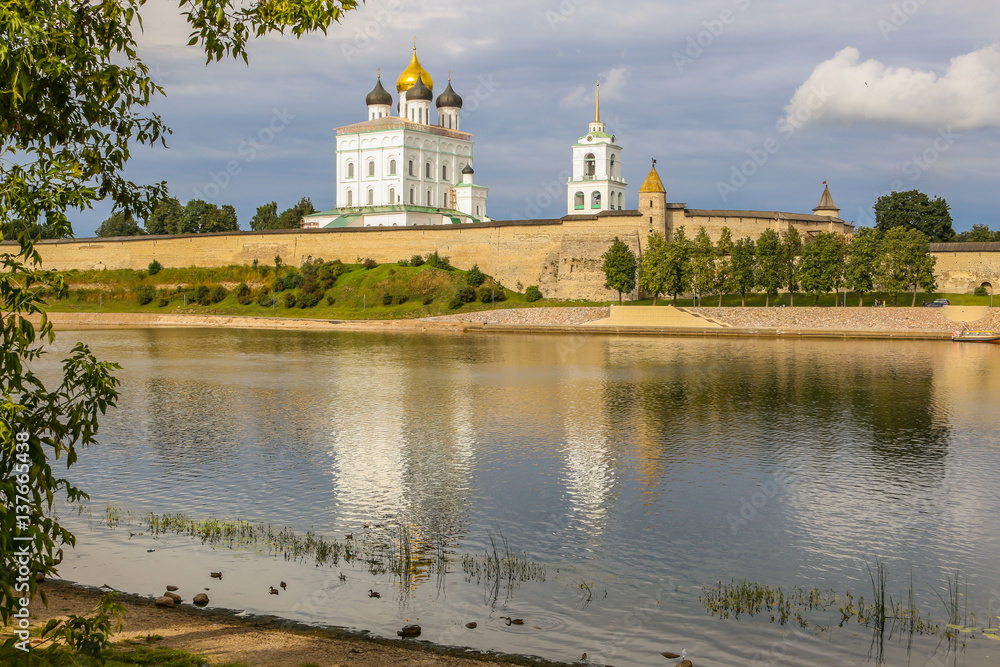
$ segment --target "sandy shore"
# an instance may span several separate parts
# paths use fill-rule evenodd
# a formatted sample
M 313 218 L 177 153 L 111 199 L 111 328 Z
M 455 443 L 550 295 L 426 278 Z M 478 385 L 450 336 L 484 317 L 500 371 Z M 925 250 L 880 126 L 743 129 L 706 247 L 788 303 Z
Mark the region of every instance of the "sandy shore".
M 136 595 L 120 594 L 119 599 L 127 608 L 124 629 L 115 635 L 113 641 L 144 638 L 149 634 L 163 637 L 154 643 L 206 656 L 211 664 L 239 661 L 252 666 L 295 667 L 310 663 L 322 666 L 379 667 L 401 665 L 427 665 L 437 667 L 471 667 L 487 663 L 495 665 L 560 665 L 564 663 L 545 662 L 514 656 L 501 657 L 467 653 L 459 648 L 452 649 L 414 640 L 367 639 L 338 630 L 321 630 L 268 617 L 241 619 L 223 611 L 198 609 L 186 604 L 170 609 L 155 606 L 152 600 Z M 33 623 L 40 626 L 51 618 L 89 614 L 105 591 L 80 587 L 55 579 L 41 583 L 48 598 L 48 608 L 37 597 L 30 606 Z

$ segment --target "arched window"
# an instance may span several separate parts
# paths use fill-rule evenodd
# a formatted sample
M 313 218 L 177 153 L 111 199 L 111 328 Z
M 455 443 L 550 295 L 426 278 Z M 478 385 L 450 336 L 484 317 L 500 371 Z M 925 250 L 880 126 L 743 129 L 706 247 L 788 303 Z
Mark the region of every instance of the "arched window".
M 374 192 L 372 188 L 368 188 L 367 193 L 367 205 L 371 206 L 372 205 L 374 204 Z
M 372 160 L 370 160 L 367 165 L 367 173 L 368 177 L 375 177 L 375 162 Z
M 599 191 L 595 191 L 592 193 L 591 204 L 591 209 L 601 209 L 601 194 Z
M 443 193 L 442 198 L 442 207 L 444 208 L 448 208 L 448 195 L 447 193 Z
M 348 162 L 346 172 L 347 170 L 346 179 L 354 179 L 354 166 L 353 162 Z
M 408 163 L 408 175 L 412 177 L 413 175 L 414 177 L 414 164 L 413 160 L 409 160 Z
M 623 201 L 623 194 L 619 192 L 618 197 L 618 209 L 622 211 Z
M 391 176 L 396 176 L 396 160 L 392 158 L 389 162 L 388 174 Z
M 390 187 L 388 193 L 388 201 L 389 205 L 393 205 L 397 203 L 396 202 L 395 192 L 394 188 Z
M 477 205 L 476 208 L 476 215 L 479 216 L 480 214 L 480 206 Z
M 612 155 L 610 158 L 610 178 L 617 178 L 616 165 L 616 156 Z
M 574 203 L 574 208 L 577 210 L 581 210 L 585 208 L 585 194 L 581 191 L 575 192 Z
M 584 179 L 594 179 L 596 172 L 596 163 L 594 154 L 589 153 L 584 156 Z
M 433 206 L 432 199 L 432 192 L 429 188 L 426 193 L 426 205 L 429 207 Z
M 443 163 L 442 168 L 442 181 L 447 181 L 448 179 L 448 172 L 447 165 Z
M 425 178 L 429 179 L 432 178 L 432 166 L 430 162 L 428 161 L 425 165 Z
M 346 206 L 349 207 L 353 206 L 353 193 L 351 189 L 348 189 L 346 193 L 346 197 L 347 201 Z
M 415 204 L 415 192 L 414 188 L 410 188 L 409 193 L 409 202 L 411 205 Z

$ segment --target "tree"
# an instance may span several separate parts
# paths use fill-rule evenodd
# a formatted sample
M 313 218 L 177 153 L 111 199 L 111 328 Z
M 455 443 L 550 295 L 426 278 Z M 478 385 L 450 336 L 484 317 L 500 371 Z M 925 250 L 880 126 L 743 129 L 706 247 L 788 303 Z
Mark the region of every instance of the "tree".
M 844 274 L 846 288 L 857 292 L 859 296 L 859 307 L 864 305 L 863 300 L 864 294 L 874 291 L 876 269 L 879 261 L 880 247 L 880 234 L 873 228 L 861 227 L 856 230 L 850 243 L 847 248 L 847 255 Z
M 665 272 L 666 276 L 665 291 L 673 296 L 673 305 L 676 305 L 678 295 L 690 289 L 692 278 L 691 253 L 691 243 L 686 236 L 685 229 L 682 225 L 675 232 L 667 247 L 665 259 Z
M 691 266 L 692 272 L 692 289 L 697 296 L 699 305 L 701 305 L 701 295 L 708 293 L 712 293 L 717 283 L 716 272 L 716 262 L 715 249 L 710 237 L 705 228 L 701 227 L 691 246 L 692 256 Z
M 1000 230 L 995 232 L 991 231 L 988 225 L 980 224 L 974 224 L 970 230 L 958 234 L 955 240 L 959 242 L 996 242 L 1000 241 Z
M 922 288 L 929 293 L 937 287 L 933 271 L 936 260 L 929 252 L 929 241 L 925 235 L 917 230 L 898 227 L 886 233 L 881 244 L 880 262 L 876 273 L 877 279 L 883 290 L 893 295 L 893 306 L 897 305 L 899 293 L 908 289 L 913 289 L 913 296 L 911 305 L 915 305 L 917 289 Z
M 271 229 L 275 228 L 275 224 L 277 221 L 277 203 L 273 201 L 268 204 L 264 204 L 258 207 L 255 214 L 250 222 L 250 230 L 257 231 Z
M 203 200 L 197 199 L 193 199 L 188 201 L 184 208 L 180 226 L 178 233 L 187 234 L 194 234 L 202 231 L 203 223 L 206 217 L 214 206 Z
M 731 274 L 732 286 L 741 296 L 741 305 L 745 307 L 745 298 L 746 294 L 756 288 L 757 284 L 755 245 L 753 240 L 748 237 L 737 240 L 733 248 L 731 259 Z
M 938 197 L 932 200 L 925 194 L 917 190 L 902 192 L 895 192 L 879 197 L 874 206 L 876 225 L 876 229 L 884 233 L 895 227 L 920 230 L 933 242 L 949 242 L 955 238 L 949 206 L 943 198 Z
M 146 233 L 131 216 L 118 211 L 102 222 L 95 232 L 97 237 L 119 237 L 143 235 Z
M 160 199 L 155 203 L 151 214 L 147 217 L 144 226 L 148 235 L 167 235 L 180 233 L 184 211 L 178 199 L 171 197 L 165 197 Z
M 814 305 L 818 305 L 819 295 L 823 293 L 827 293 L 839 288 L 843 272 L 844 252 L 843 236 L 832 232 L 820 232 L 804 245 L 800 266 L 801 283 L 804 291 L 815 296 L 815 301 Z
M 662 232 L 654 232 L 648 237 L 646 251 L 643 255 L 639 268 L 639 287 L 644 291 L 653 295 L 654 305 L 656 305 L 658 295 L 665 292 L 666 286 L 666 265 L 667 243 Z
M 619 303 L 621 305 L 623 292 L 632 292 L 635 288 L 637 263 L 636 256 L 628 246 L 616 236 L 614 241 L 607 251 L 602 255 L 602 269 L 606 277 L 605 287 L 617 291 Z
M 301 221 L 304 216 L 316 212 L 310 198 L 304 196 L 296 205 L 282 212 L 275 223 L 275 229 L 298 229 L 301 225 Z
M 794 307 L 794 296 L 799 288 L 799 260 L 802 249 L 801 238 L 796 228 L 790 225 L 783 237 L 782 246 L 783 270 L 783 278 L 784 284 L 790 295 L 790 305 Z
M 0 500 L 6 508 L 24 506 L 15 496 L 26 497 L 32 509 L 28 528 L 19 528 L 18 511 L 0 512 L 0 619 L 7 622 L 22 597 L 32 597 L 37 589 L 34 576 L 25 577 L 28 590 L 16 590 L 16 550 L 25 547 L 30 570 L 55 575 L 62 544 L 74 544 L 74 536 L 61 525 L 52 510 L 57 493 L 74 503 L 86 497 L 80 489 L 53 474 L 49 456 L 58 456 L 69 466 L 76 462 L 80 448 L 95 442 L 99 415 L 117 400 L 116 364 L 98 361 L 84 344 L 77 344 L 62 365 L 62 376 L 49 386 L 30 369 L 53 340 L 52 326 L 44 314 L 44 292 L 64 293 L 62 277 L 41 268 L 35 226 L 42 225 L 58 238 L 73 236 L 66 210 L 88 208 L 102 200 L 127 217 L 145 220 L 165 193 L 165 184 L 139 185 L 124 177 L 125 165 L 136 146 L 160 144 L 168 130 L 159 116 L 146 110 L 155 95 L 164 93 L 139 57 L 132 30 L 141 23 L 142 1 L 13 0 L 0 4 L 0 202 L 0 238 L 17 242 L 0 250 L 0 470 Z M 230 56 L 247 59 L 245 44 L 251 36 L 287 30 L 296 36 L 322 30 L 356 6 L 355 0 L 290 0 L 283 2 L 235 3 L 231 0 L 180 0 L 181 11 L 192 28 L 190 44 L 200 44 L 209 63 Z M 0 646 L 0 662 L 7 664 L 21 654 L 16 635 Z
M 239 231 L 239 226 L 235 209 L 232 205 L 224 205 L 220 208 L 212 204 L 202 218 L 199 232 L 204 233 L 235 231 Z
M 732 240 L 731 232 L 728 227 L 724 226 L 721 231 L 720 239 L 716 247 L 716 261 L 715 282 L 714 289 L 719 294 L 718 304 L 721 308 L 724 294 L 735 288 L 733 286 L 732 269 L 731 258 L 734 246 Z
M 776 296 L 785 283 L 785 260 L 783 252 L 782 241 L 778 233 L 774 229 L 768 228 L 758 237 L 756 248 L 758 285 L 766 292 L 766 307 L 770 306 L 771 297 Z

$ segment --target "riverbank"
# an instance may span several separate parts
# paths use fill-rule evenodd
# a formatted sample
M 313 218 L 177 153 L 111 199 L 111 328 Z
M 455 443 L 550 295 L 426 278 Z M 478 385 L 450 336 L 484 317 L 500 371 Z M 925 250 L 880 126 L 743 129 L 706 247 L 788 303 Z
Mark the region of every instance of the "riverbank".
M 442 647 L 417 640 L 390 640 L 366 637 L 345 630 L 316 628 L 271 617 L 238 618 L 226 610 L 200 609 L 186 605 L 173 608 L 157 607 L 151 599 L 136 595 L 122 593 L 117 597 L 127 608 L 124 618 L 124 628 L 113 636 L 113 641 L 139 640 L 145 643 L 147 636 L 161 637 L 148 645 L 170 647 L 205 656 L 210 664 L 240 663 L 255 667 L 299 667 L 306 664 L 328 667 L 347 665 L 354 667 L 382 667 L 400 665 L 424 665 L 438 667 L 480 667 L 484 664 L 504 666 L 523 665 L 563 665 L 524 657 L 472 654 L 462 648 Z M 90 614 L 106 590 L 78 586 L 61 580 L 48 580 L 41 585 L 48 598 L 47 608 L 36 596 L 29 607 L 34 625 L 43 625 L 51 618 Z
M 216 315 L 135 313 L 72 313 L 50 312 L 49 317 L 57 329 L 118 327 L 127 328 L 186 327 L 334 331 L 386 331 L 412 333 L 556 333 L 626 335 L 731 336 L 778 337 L 947 339 L 960 325 L 948 319 L 941 308 L 810 308 L 703 307 L 678 309 L 718 323 L 722 327 L 620 325 L 603 323 L 610 315 L 610 307 L 543 307 L 516 309 L 488 310 L 409 320 L 324 320 L 307 318 L 251 317 Z M 1000 309 L 992 309 L 985 318 L 967 323 L 973 328 L 1000 330 Z

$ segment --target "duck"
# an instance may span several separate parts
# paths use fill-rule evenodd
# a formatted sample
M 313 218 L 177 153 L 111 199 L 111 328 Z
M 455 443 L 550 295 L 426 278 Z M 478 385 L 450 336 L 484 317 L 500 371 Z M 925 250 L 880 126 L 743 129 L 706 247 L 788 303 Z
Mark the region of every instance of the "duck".
M 508 626 L 513 625 L 524 625 L 524 620 L 519 618 L 501 617 L 506 619 L 506 623 Z
M 339 580 L 342 582 L 346 582 L 347 578 L 345 574 L 341 572 L 339 575 Z
M 281 581 L 279 585 L 281 589 L 285 590 L 287 587 L 287 586 L 286 582 L 282 581 Z
M 371 598 L 380 598 L 380 593 L 372 590 L 373 589 L 369 589 L 368 596 Z
M 354 538 L 353 533 L 349 533 L 351 534 L 347 534 L 345 538 L 347 540 L 353 540 Z
M 278 595 L 279 593 L 278 589 L 277 589 L 272 586 L 269 589 L 270 594 L 273 595 Z
M 224 574 L 220 571 L 218 572 L 210 572 L 210 576 L 213 578 L 222 579 L 222 574 Z

